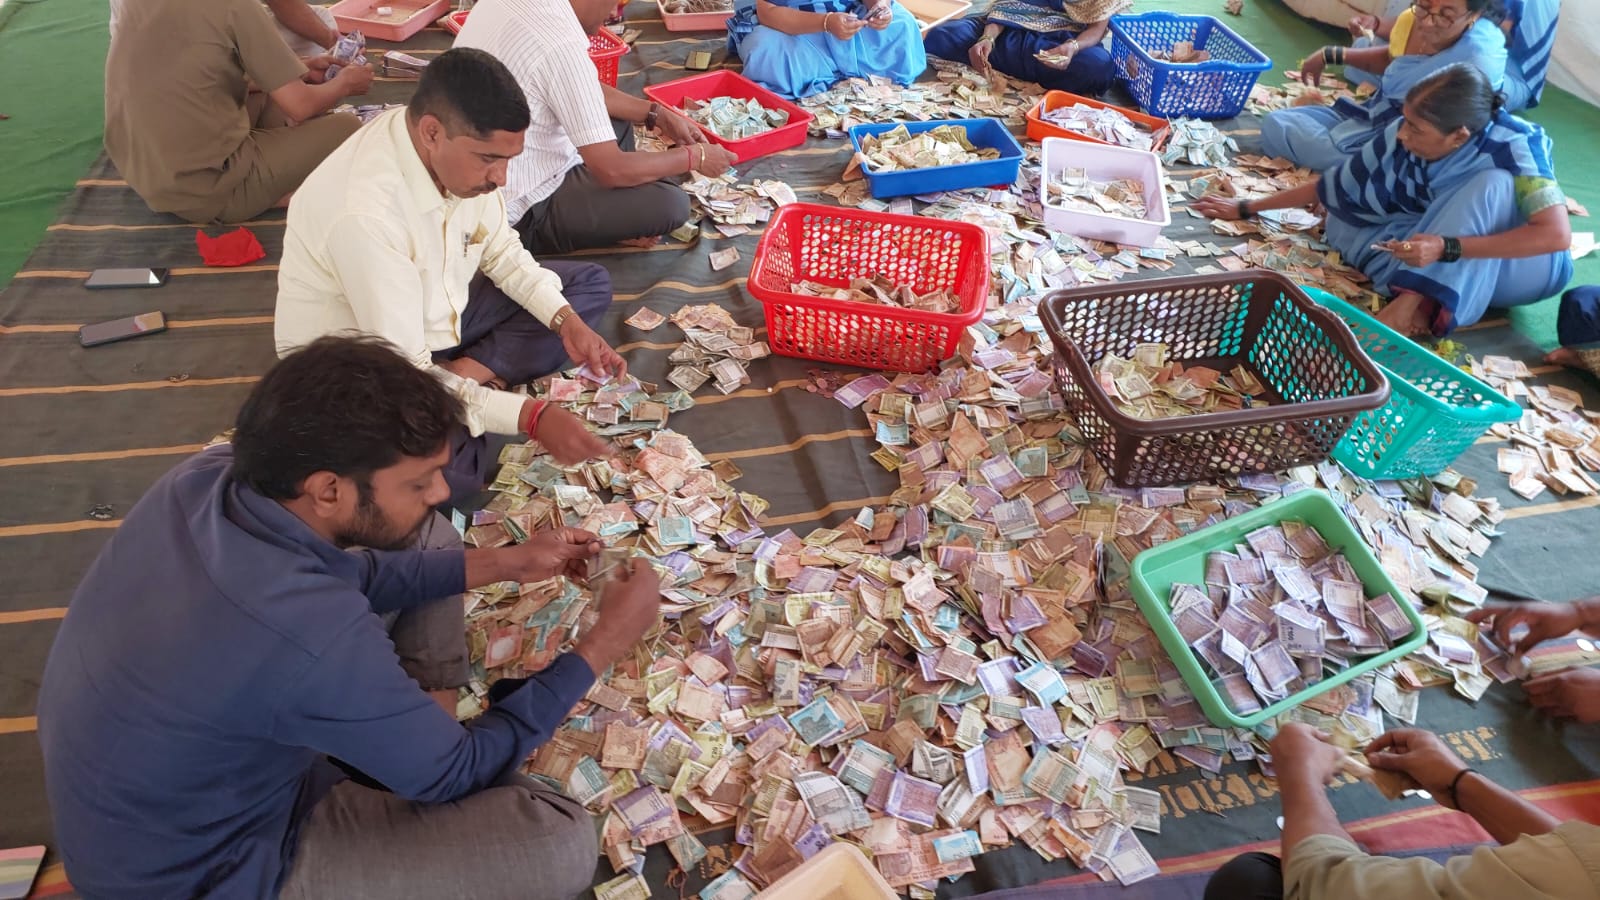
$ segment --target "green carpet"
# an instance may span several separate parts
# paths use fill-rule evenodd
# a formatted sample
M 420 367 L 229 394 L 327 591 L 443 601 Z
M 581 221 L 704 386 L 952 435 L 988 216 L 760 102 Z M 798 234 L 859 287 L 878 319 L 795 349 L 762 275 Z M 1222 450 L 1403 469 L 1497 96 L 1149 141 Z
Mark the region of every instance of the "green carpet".
M 101 151 L 103 112 L 103 65 L 109 40 L 109 4 L 103 0 L 7 0 L 0 14 L 0 113 L 10 117 L 0 122 L 0 211 L 0 286 L 10 282 L 56 216 L 61 202 Z
M 11 0 L 0 8 L 0 83 L 8 86 L 0 102 L 0 141 L 6 164 L 0 171 L 0 286 L 8 282 L 36 246 L 64 198 L 100 151 L 103 93 L 101 66 L 108 40 L 108 3 L 97 0 Z M 1544 103 L 1529 116 L 1549 130 L 1555 143 L 1558 175 L 1568 193 L 1600 214 L 1600 143 L 1593 139 L 1600 126 L 1600 111 L 1559 89 L 1547 89 Z M 1222 16 L 1226 23 L 1274 60 L 1276 68 L 1263 77 L 1275 82 L 1312 49 L 1340 38 L 1342 32 L 1306 21 L 1276 0 L 1249 0 L 1241 17 Z M 1555 302 L 1548 301 L 1512 312 L 1514 326 L 1547 349 L 1554 345 Z M 1175 12 L 1220 15 L 1221 0 L 1168 0 L 1160 7 Z M 1574 283 L 1600 283 L 1600 254 L 1578 262 Z M 1600 230 L 1594 220 L 1574 219 L 1574 231 Z

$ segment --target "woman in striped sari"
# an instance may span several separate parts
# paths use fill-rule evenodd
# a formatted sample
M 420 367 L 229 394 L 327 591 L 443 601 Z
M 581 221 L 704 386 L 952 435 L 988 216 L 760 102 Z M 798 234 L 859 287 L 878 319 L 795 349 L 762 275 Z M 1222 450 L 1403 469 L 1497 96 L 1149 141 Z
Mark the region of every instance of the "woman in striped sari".
M 1327 65 L 1354 67 L 1379 76 L 1379 91 L 1362 103 L 1343 98 L 1330 106 L 1296 107 L 1272 112 L 1262 120 L 1262 143 L 1268 155 L 1290 159 L 1296 164 L 1321 172 L 1338 165 L 1345 157 L 1400 118 L 1402 101 L 1419 82 L 1447 66 L 1461 61 L 1478 67 L 1496 89 L 1504 80 L 1507 59 L 1506 38 L 1493 17 L 1501 10 L 1498 0 L 1419 0 L 1399 18 L 1389 45 L 1363 48 L 1326 47 L 1301 62 L 1302 78 L 1316 84 Z
M 1541 98 L 1549 66 L 1560 8 L 1560 0 L 1503 0 L 1503 9 L 1498 17 L 1499 26 L 1506 37 L 1507 57 L 1503 89 L 1507 96 L 1506 108 L 1513 113 L 1537 106 Z M 1393 55 L 1395 42 L 1404 43 L 1404 38 L 1396 34 L 1397 27 L 1410 9 L 1408 3 L 1398 17 L 1383 18 L 1365 14 L 1352 16 L 1347 27 L 1354 38 L 1351 50 L 1377 46 L 1389 46 Z M 1350 82 L 1379 84 L 1381 79 L 1358 68 L 1351 62 L 1346 65 L 1344 75 Z
M 1327 209 L 1326 241 L 1369 276 L 1375 289 L 1392 297 L 1378 318 L 1405 335 L 1442 334 L 1479 320 L 1488 308 L 1527 304 L 1558 293 L 1572 276 L 1571 234 L 1563 195 L 1554 178 L 1548 139 L 1540 128 L 1502 110 L 1504 100 L 1478 68 L 1465 63 L 1449 66 L 1417 84 L 1406 97 L 1402 116 L 1343 163 L 1311 182 L 1263 199 L 1235 201 L 1211 197 L 1197 202 L 1196 208 L 1210 217 L 1234 219 L 1265 210 L 1321 205 Z

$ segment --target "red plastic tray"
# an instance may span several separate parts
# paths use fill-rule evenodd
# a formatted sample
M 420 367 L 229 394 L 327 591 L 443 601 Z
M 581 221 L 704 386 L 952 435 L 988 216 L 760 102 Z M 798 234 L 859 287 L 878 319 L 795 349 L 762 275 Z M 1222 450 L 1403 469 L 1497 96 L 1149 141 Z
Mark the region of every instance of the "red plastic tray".
M 595 66 L 600 80 L 606 84 L 616 87 L 618 79 L 620 58 L 628 52 L 630 48 L 623 39 L 603 28 L 590 37 L 589 57 Z
M 927 372 L 955 354 L 963 332 L 983 315 L 989 295 L 988 232 L 972 223 L 798 203 L 780 208 L 759 240 L 746 288 L 763 304 L 768 341 L 775 354 L 884 370 Z M 879 274 L 919 292 L 944 288 L 954 290 L 961 302 L 960 313 L 938 313 L 852 301 L 803 296 L 790 292 L 795 282 L 809 280 L 846 288 L 854 278 Z
M 720 70 L 645 87 L 643 92 L 647 97 L 665 106 L 682 110 L 686 99 L 708 100 L 721 96 L 758 101 L 764 108 L 785 110 L 790 114 L 787 124 L 752 137 L 736 140 L 723 139 L 701 126 L 708 139 L 726 148 L 735 154 L 739 163 L 804 143 L 808 127 L 813 118 L 810 113 L 738 74 L 727 70 Z
M 1081 104 L 1100 109 L 1112 109 L 1122 114 L 1132 121 L 1149 129 L 1154 137 L 1152 150 L 1159 152 L 1170 135 L 1169 121 L 1139 111 L 1117 106 L 1068 92 L 1051 90 L 1027 112 L 1027 136 L 1030 140 L 1042 142 L 1045 137 L 1059 137 L 1099 144 L 1111 143 L 1050 124 L 1041 118 L 1044 112 L 1062 107 Z

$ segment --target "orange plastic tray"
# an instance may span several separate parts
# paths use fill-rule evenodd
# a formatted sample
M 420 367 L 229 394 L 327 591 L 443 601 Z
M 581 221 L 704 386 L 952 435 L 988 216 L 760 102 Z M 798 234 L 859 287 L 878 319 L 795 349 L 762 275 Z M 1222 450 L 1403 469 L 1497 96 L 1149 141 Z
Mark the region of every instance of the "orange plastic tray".
M 1046 137 L 1059 137 L 1099 144 L 1111 144 L 1106 141 L 1056 126 L 1044 121 L 1041 117 L 1044 112 L 1062 107 L 1081 104 L 1101 109 L 1112 109 L 1150 130 L 1155 138 L 1151 150 L 1160 151 L 1170 135 L 1170 122 L 1142 112 L 1121 107 L 1090 98 L 1063 91 L 1051 90 L 1027 114 L 1027 137 L 1034 141 L 1041 141 Z

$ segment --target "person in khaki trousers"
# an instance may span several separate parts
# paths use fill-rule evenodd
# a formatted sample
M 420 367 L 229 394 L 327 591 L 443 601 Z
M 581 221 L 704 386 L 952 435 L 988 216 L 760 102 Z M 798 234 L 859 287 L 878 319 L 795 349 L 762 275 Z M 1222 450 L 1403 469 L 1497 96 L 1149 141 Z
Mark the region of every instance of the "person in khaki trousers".
M 106 67 L 105 148 L 121 174 L 152 209 L 198 223 L 243 221 L 284 203 L 316 165 L 360 126 L 358 118 L 347 114 L 323 115 L 346 96 L 366 93 L 374 74 L 369 66 L 344 66 L 329 80 L 323 76 L 331 60 L 320 56 L 302 62 L 286 45 L 269 13 L 255 0 L 142 0 L 124 6 L 113 31 Z

